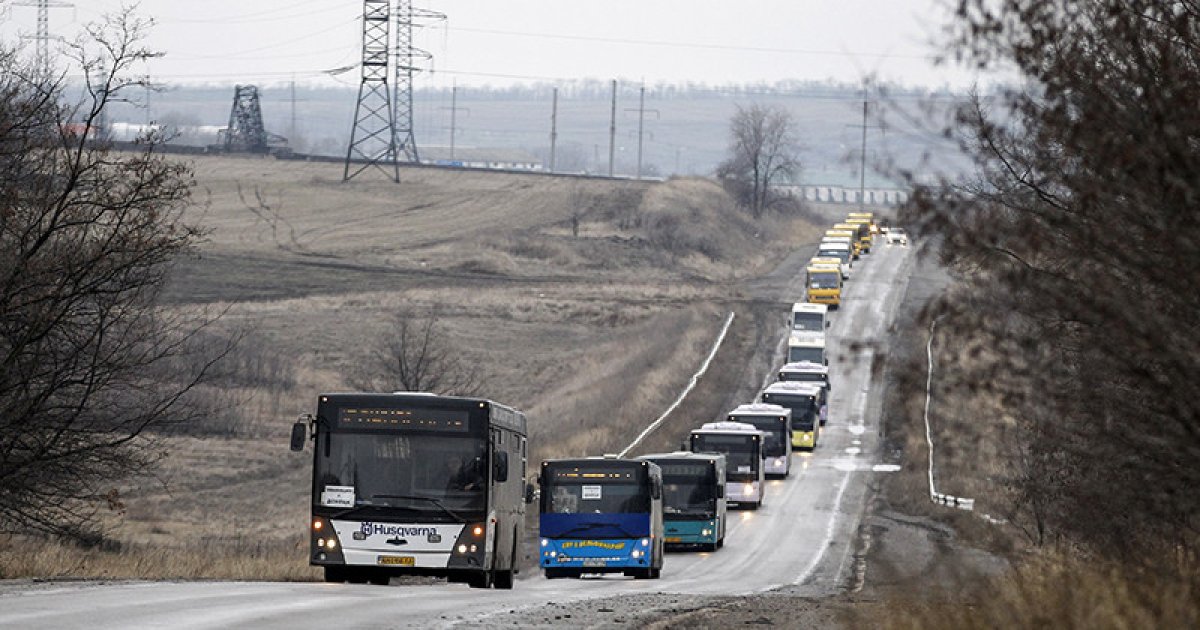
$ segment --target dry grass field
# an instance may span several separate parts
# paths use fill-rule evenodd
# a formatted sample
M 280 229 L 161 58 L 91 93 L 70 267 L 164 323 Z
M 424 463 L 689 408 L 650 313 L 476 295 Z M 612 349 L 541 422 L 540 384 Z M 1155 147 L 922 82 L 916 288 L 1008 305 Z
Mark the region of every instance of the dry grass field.
M 197 204 L 188 217 L 209 231 L 196 255 L 177 264 L 166 298 L 170 309 L 224 311 L 213 337 L 243 336 L 218 385 L 202 391 L 207 418 L 181 435 L 156 437 L 165 457 L 153 476 L 117 484 L 124 508 L 107 516 L 107 540 L 101 548 L 84 550 L 27 538 L 0 541 L 0 577 L 47 576 L 150 578 L 316 579 L 302 552 L 307 520 L 310 455 L 289 453 L 286 434 L 296 416 L 313 410 L 318 392 L 349 389 L 348 376 L 384 341 L 396 312 L 436 313 L 457 354 L 477 370 L 486 396 L 527 411 L 530 424 L 530 468 L 545 457 L 607 453 L 623 446 L 677 394 L 706 353 L 728 310 L 752 311 L 744 283 L 772 269 L 787 251 L 818 238 L 816 228 L 800 217 L 748 221 L 714 183 L 696 178 L 662 182 L 600 181 L 426 169 L 404 169 L 398 186 L 371 172 L 344 184 L 340 165 L 228 157 L 195 158 Z M 721 362 L 740 366 L 756 335 L 741 329 Z M 724 399 L 712 395 L 714 409 L 693 409 L 690 413 L 720 414 Z

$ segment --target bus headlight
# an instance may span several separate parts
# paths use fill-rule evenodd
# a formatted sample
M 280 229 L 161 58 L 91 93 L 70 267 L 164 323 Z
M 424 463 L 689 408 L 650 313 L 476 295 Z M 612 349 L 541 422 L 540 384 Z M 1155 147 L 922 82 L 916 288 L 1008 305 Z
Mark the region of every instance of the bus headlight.
M 330 538 L 326 543 L 326 548 L 330 550 L 332 550 L 337 546 L 337 542 L 336 539 Z
M 630 554 L 632 558 L 637 559 L 642 557 L 642 552 L 639 550 L 633 550 Z
M 642 546 L 649 546 L 650 542 L 650 540 L 644 537 L 641 541 Z
M 701 530 L 702 535 L 705 536 L 710 536 L 713 532 L 709 529 L 705 528 Z
M 743 495 L 749 495 L 753 494 L 754 490 L 754 486 L 748 483 L 744 485 L 743 491 Z
M 325 539 L 321 538 L 318 538 L 316 542 L 318 547 L 323 548 L 325 545 Z
M 545 538 L 542 538 L 540 543 L 542 547 L 545 547 L 549 545 L 549 540 Z
M 457 548 L 458 553 L 463 554 L 467 553 L 467 546 L 464 544 L 459 544 Z

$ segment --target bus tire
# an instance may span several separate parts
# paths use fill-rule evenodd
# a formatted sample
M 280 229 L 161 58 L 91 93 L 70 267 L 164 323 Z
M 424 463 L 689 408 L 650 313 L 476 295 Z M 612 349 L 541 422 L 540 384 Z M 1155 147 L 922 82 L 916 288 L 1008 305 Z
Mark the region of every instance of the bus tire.
M 512 588 L 512 582 L 516 581 L 517 569 L 517 540 L 515 534 L 512 540 L 512 559 L 509 565 L 509 569 L 505 571 L 496 571 L 496 578 L 494 578 L 492 586 L 509 590 Z
M 370 584 L 380 586 L 388 586 L 390 583 L 390 575 L 382 572 L 375 572 L 369 575 L 368 580 Z
M 361 570 L 347 569 L 346 581 L 352 584 L 366 584 L 368 580 L 367 575 Z
M 469 576 L 466 581 L 470 588 L 483 588 L 485 589 L 491 587 L 493 580 L 493 572 L 489 571 L 482 571 Z
M 544 569 L 544 574 L 547 579 L 557 579 L 569 577 L 568 570 L 561 568 L 552 568 L 548 567 Z
M 330 583 L 345 583 L 347 576 L 346 568 L 342 566 L 326 566 L 324 569 L 324 581 Z
M 723 547 L 724 545 L 724 539 L 723 537 L 717 540 L 716 546 L 718 549 Z

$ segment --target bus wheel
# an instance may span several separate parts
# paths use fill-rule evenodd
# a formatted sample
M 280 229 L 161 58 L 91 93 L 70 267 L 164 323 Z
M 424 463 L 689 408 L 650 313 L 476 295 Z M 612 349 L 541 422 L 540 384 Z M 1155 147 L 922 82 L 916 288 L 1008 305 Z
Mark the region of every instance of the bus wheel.
M 339 566 L 326 566 L 324 569 L 324 581 L 332 583 L 341 583 L 345 582 L 347 577 L 345 567 Z
M 544 568 L 544 574 L 547 579 L 556 579 L 568 577 L 567 569 L 555 568 Z
M 717 541 L 716 546 L 717 549 L 722 548 L 724 544 L 724 538 L 722 537 Z
M 497 571 L 494 580 L 494 588 L 501 589 L 509 590 L 513 588 L 514 582 L 514 578 L 518 561 L 516 539 L 514 538 L 510 567 L 508 570 Z
M 347 569 L 346 580 L 352 584 L 367 584 L 368 578 L 365 572 L 361 570 Z
M 369 576 L 368 580 L 370 584 L 380 586 L 388 586 L 390 583 L 390 576 L 385 573 L 376 573 Z
M 467 582 L 470 588 L 487 588 L 491 587 L 493 578 L 493 573 L 489 571 L 482 571 L 468 577 Z
M 511 569 L 505 570 L 497 571 L 494 578 L 494 587 L 498 589 L 503 589 L 508 590 L 513 588 L 514 582 L 514 571 Z

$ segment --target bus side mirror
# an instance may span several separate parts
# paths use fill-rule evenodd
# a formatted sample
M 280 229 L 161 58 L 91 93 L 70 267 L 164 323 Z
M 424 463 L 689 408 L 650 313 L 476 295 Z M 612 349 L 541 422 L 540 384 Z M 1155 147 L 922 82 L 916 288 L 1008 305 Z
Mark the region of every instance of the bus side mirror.
M 302 421 L 294 423 L 292 428 L 290 440 L 290 450 L 298 452 L 303 450 L 305 441 L 307 436 L 306 423 Z
M 825 323 L 825 328 L 830 328 L 831 326 L 831 322 L 827 321 Z
M 495 454 L 494 471 L 493 478 L 495 482 L 505 482 L 508 478 L 508 453 L 504 452 L 499 452 Z
M 524 500 L 525 504 L 531 504 L 534 502 L 535 494 L 535 490 L 533 484 L 528 483 L 525 485 L 524 496 Z
M 719 484 L 716 489 L 716 498 L 725 498 L 725 484 Z
M 656 500 L 661 498 L 662 494 L 662 488 L 660 483 L 653 483 L 651 486 L 651 498 Z

